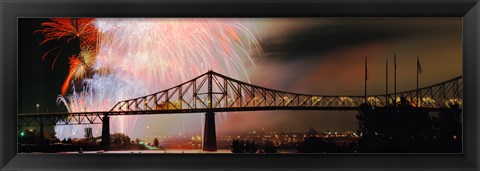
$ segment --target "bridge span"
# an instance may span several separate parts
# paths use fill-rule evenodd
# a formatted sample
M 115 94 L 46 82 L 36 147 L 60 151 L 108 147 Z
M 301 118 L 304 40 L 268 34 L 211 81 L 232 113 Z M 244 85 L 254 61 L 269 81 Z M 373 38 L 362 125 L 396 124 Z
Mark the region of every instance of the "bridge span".
M 42 127 L 46 125 L 91 124 L 102 124 L 102 143 L 107 150 L 110 143 L 106 135 L 110 135 L 109 126 L 109 116 L 131 115 L 168 114 L 191 113 L 205 113 L 205 122 L 203 151 L 216 151 L 216 136 L 214 116 L 216 112 L 253 111 L 278 110 L 338 110 L 342 111 L 359 110 L 359 106 L 365 103 L 373 107 L 378 108 L 398 104 L 403 97 L 413 106 L 426 111 L 438 111 L 443 107 L 447 107 L 451 104 L 458 104 L 462 107 L 463 95 L 463 81 L 461 76 L 433 85 L 416 90 L 405 91 L 397 93 L 362 96 L 309 95 L 275 90 L 240 81 L 215 72 L 210 71 L 193 79 L 168 89 L 152 94 L 141 97 L 120 101 L 113 106 L 110 111 L 83 112 L 73 113 L 41 113 L 19 114 L 19 124 L 28 126 L 37 125 Z

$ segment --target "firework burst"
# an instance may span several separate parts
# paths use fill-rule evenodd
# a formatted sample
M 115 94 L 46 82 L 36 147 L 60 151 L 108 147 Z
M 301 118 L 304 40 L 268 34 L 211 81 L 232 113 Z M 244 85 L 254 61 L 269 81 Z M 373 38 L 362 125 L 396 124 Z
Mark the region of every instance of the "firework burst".
M 39 30 L 35 32 L 40 32 L 44 34 L 45 40 L 40 43 L 40 45 L 50 41 L 57 40 L 57 41 L 63 38 L 67 38 L 67 43 L 74 39 L 79 39 L 81 46 L 90 46 L 94 45 L 97 41 L 97 30 L 93 24 L 95 20 L 92 18 L 80 18 L 76 19 L 70 18 L 52 18 L 51 21 L 42 23 L 42 26 L 46 28 Z
M 74 39 L 78 39 L 80 43 L 81 52 L 80 53 L 80 59 L 77 55 L 72 55 L 69 59 L 70 68 L 66 79 L 65 79 L 61 89 L 61 93 L 63 96 L 67 92 L 70 83 L 72 79 L 79 80 L 83 79 L 86 75 L 91 66 L 93 65 L 97 40 L 98 36 L 98 32 L 93 23 L 95 20 L 92 18 L 81 18 L 77 19 L 71 18 L 54 18 L 47 22 L 42 23 L 43 28 L 45 29 L 34 31 L 43 33 L 45 38 L 40 44 L 41 45 L 51 41 L 57 40 L 58 41 L 63 38 L 67 38 L 67 43 Z M 58 46 L 48 51 L 44 56 L 43 54 L 42 61 L 51 52 L 59 47 Z M 56 56 L 52 64 L 52 70 L 53 70 L 55 63 L 61 52 L 56 55 Z
M 42 23 L 43 29 L 34 31 L 36 32 L 33 33 L 40 32 L 44 35 L 45 39 L 38 45 L 42 45 L 48 42 L 53 41 L 59 41 L 65 38 L 68 44 L 71 40 L 77 39 L 80 43 L 80 48 L 89 47 L 95 47 L 98 39 L 98 32 L 94 25 L 95 19 L 91 18 L 80 18 L 76 19 L 72 18 L 51 18 L 50 21 Z M 44 60 L 46 56 L 57 49 L 60 46 L 57 46 L 46 53 L 42 56 L 42 60 Z M 52 70 L 53 70 L 55 63 L 61 52 L 59 52 L 52 63 Z
M 73 54 L 70 58 L 69 56 L 69 66 L 70 64 L 69 72 L 62 86 L 62 94 L 63 96 L 66 92 L 69 86 L 69 84 L 72 79 L 72 78 L 76 80 L 83 79 L 86 74 L 87 71 L 85 63 L 81 61 L 81 60 L 78 56 L 74 55 Z
M 83 80 L 84 89 L 78 92 L 73 89 L 72 95 L 58 97 L 58 102 L 65 104 L 70 112 L 91 111 L 103 111 L 108 110 L 119 101 L 149 94 L 160 91 L 195 77 L 211 69 L 233 77 L 248 80 L 247 63 L 254 64 L 250 54 L 259 52 L 260 48 L 254 35 L 250 31 L 252 25 L 237 19 L 102 19 L 95 19 L 93 24 L 98 33 L 95 46 L 85 46 L 81 50 L 79 56 L 71 57 L 69 74 L 66 80 Z M 122 132 L 135 137 L 134 129 L 135 123 L 139 118 L 135 116 L 111 117 L 111 132 Z M 57 126 L 55 130 L 60 138 L 72 137 L 72 131 L 81 132 L 84 126 L 69 126 Z M 178 130 L 178 127 L 169 127 L 164 129 Z M 51 39 L 57 35 L 52 33 Z M 69 36 L 75 35 L 68 31 Z M 69 88 L 68 82 L 65 91 Z M 63 34 L 68 34 L 65 30 Z

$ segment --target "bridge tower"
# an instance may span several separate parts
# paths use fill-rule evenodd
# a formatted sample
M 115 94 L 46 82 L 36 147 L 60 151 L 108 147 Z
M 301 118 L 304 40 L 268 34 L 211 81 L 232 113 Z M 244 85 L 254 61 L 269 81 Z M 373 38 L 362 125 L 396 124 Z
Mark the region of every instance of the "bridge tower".
M 217 151 L 216 135 L 215 122 L 215 114 L 213 110 L 212 109 L 212 102 L 213 104 L 212 97 L 212 81 L 213 71 L 210 70 L 207 74 L 208 80 L 208 106 L 209 110 L 206 112 L 205 117 L 205 124 L 203 142 L 203 151 Z
M 105 114 L 103 117 L 102 122 L 102 146 L 103 150 L 108 150 L 110 146 L 110 132 L 109 116 Z

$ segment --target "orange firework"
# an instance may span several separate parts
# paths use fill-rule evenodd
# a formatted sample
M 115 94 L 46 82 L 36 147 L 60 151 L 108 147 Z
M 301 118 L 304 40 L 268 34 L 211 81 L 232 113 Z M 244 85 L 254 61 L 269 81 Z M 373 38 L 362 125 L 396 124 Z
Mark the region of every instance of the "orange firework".
M 67 38 L 67 42 L 69 42 L 73 39 L 78 38 L 80 42 L 80 46 L 92 46 L 96 44 L 98 33 L 93 23 L 95 20 L 92 18 L 52 18 L 50 22 L 46 22 L 42 23 L 42 26 L 47 28 L 41 29 L 34 32 L 42 32 L 45 36 L 45 40 L 40 43 L 40 45 L 53 40 L 59 40 L 64 37 Z
M 34 31 L 44 34 L 45 40 L 38 45 L 41 45 L 54 40 L 60 40 L 64 38 L 69 42 L 74 39 L 78 40 L 80 44 L 80 48 L 85 47 L 91 47 L 92 49 L 96 49 L 97 38 L 98 36 L 98 32 L 94 24 L 95 18 L 52 18 L 51 21 L 45 22 L 42 23 L 43 29 Z M 59 47 L 59 45 L 47 52 L 43 55 L 42 60 L 51 52 Z M 55 58 L 52 64 L 52 70 L 57 59 L 60 53 L 58 53 Z
M 84 78 L 87 72 L 90 68 L 93 63 L 94 57 L 96 55 L 98 32 L 94 24 L 95 18 L 51 18 L 50 21 L 42 23 L 43 29 L 34 31 L 43 33 L 45 38 L 39 45 L 52 41 L 66 40 L 68 42 L 75 39 L 79 41 L 81 51 L 80 56 L 72 55 L 69 59 L 70 68 L 67 77 L 63 83 L 61 91 L 62 95 L 64 95 L 68 89 L 72 78 L 78 80 Z M 58 48 L 58 46 L 48 51 L 43 55 L 42 60 L 51 52 Z M 55 63 L 61 52 L 61 50 L 55 57 L 52 64 L 52 70 L 53 70 Z
M 77 55 L 71 55 L 73 56 L 69 57 L 69 63 L 70 65 L 69 72 L 62 86 L 62 90 L 61 91 L 62 95 L 66 95 L 65 94 L 68 89 L 72 77 L 78 78 L 84 75 L 86 71 L 85 68 L 86 68 L 84 64 L 81 60 L 81 59 L 76 56 Z

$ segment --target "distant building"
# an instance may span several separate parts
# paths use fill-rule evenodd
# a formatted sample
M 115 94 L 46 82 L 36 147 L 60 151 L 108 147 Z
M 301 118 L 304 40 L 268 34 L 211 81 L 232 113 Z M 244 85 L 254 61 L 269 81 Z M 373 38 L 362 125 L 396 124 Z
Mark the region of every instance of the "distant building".
M 85 135 L 84 135 L 86 139 L 92 139 L 93 138 L 92 129 L 91 127 L 88 127 L 84 129 L 85 131 Z
M 314 129 L 312 128 L 314 127 L 310 127 L 309 131 L 308 132 L 308 136 L 311 137 L 311 136 L 315 136 L 319 133 Z

